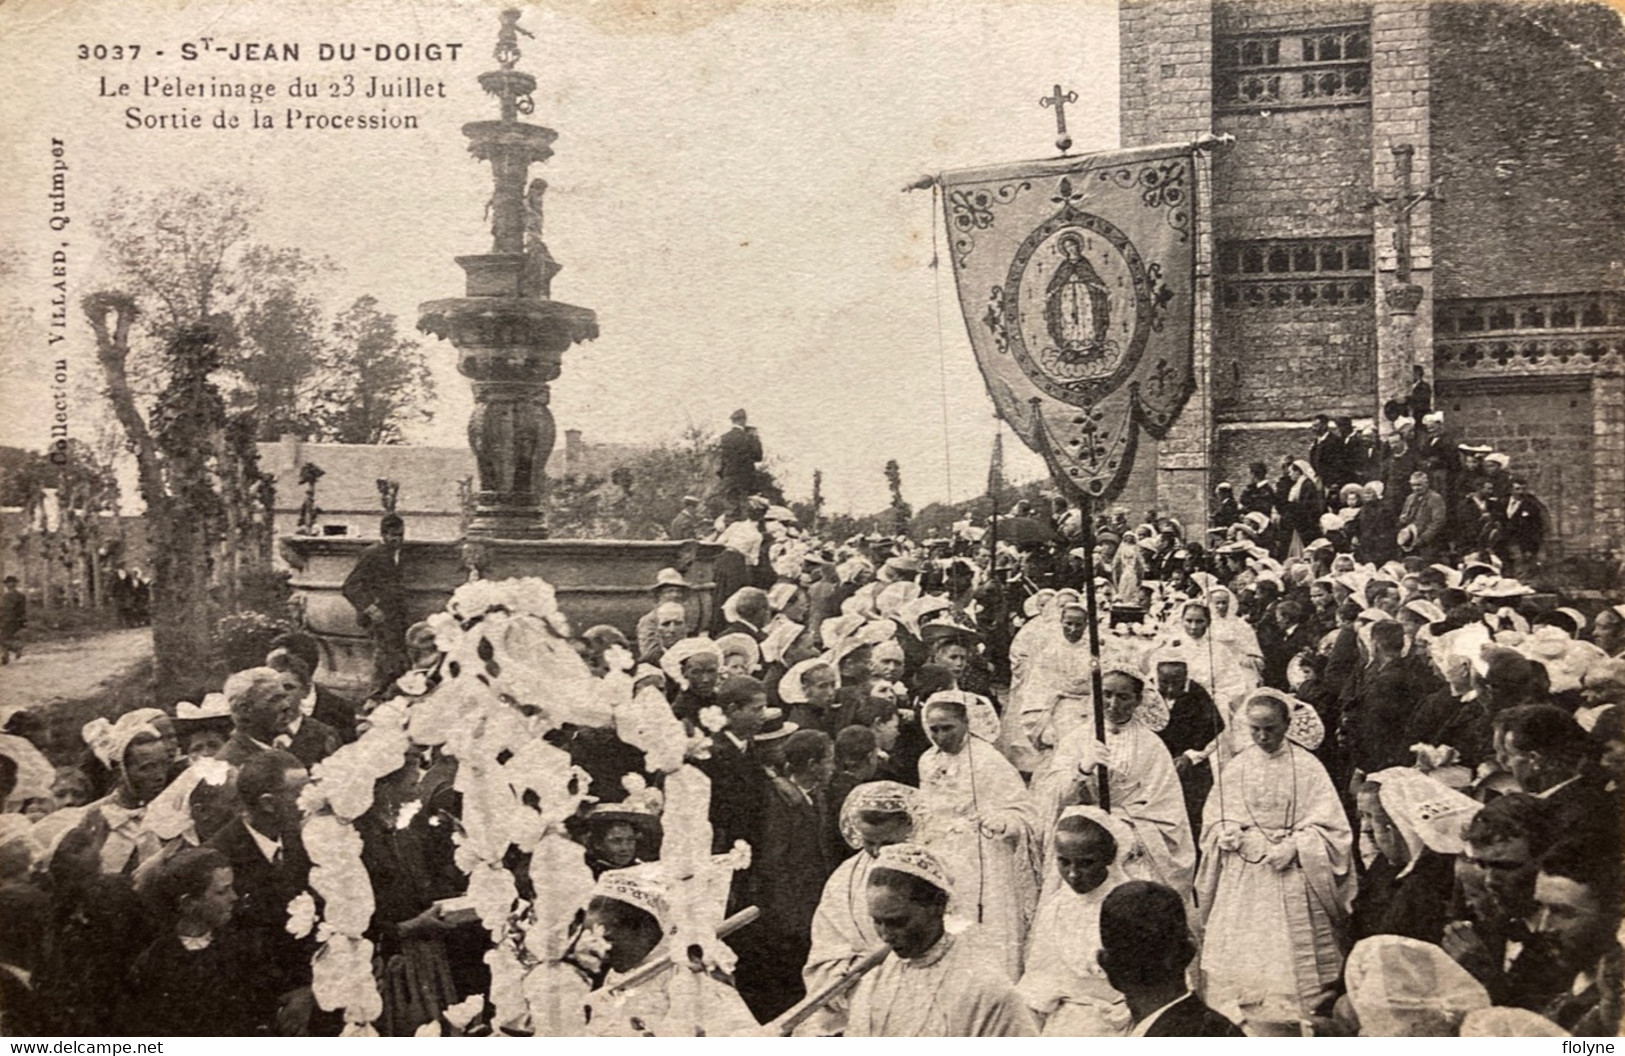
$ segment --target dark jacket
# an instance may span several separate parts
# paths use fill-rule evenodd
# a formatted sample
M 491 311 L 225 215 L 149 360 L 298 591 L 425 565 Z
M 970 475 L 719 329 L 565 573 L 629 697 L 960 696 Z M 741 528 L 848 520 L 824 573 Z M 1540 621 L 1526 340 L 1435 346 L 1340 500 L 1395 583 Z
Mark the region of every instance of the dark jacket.
M 743 840 L 755 850 L 760 847 L 762 814 L 768 792 L 768 775 L 754 743 L 748 743 L 743 750 L 735 745 L 725 731 L 714 735 L 711 757 L 696 764 L 711 781 L 710 820 L 713 830 L 713 853 L 722 853 L 730 849 L 736 840 Z
M 1145 1033 L 1145 1037 L 1240 1037 L 1245 1036 L 1237 1026 L 1226 1018 L 1208 1007 L 1193 993 L 1163 1012 Z
M 721 437 L 718 447 L 719 475 L 727 488 L 747 489 L 754 483 L 755 465 L 763 459 L 763 451 L 759 436 L 752 428 L 733 428 Z
M 233 885 L 239 897 L 233 912 L 232 923 L 259 969 L 255 976 L 254 1006 L 274 1010 L 281 993 L 309 984 L 311 976 L 310 958 L 314 950 L 313 938 L 296 939 L 286 931 L 288 903 L 307 889 L 311 864 L 296 833 L 283 837 L 281 860 L 269 862 L 249 832 L 246 822 L 240 817 L 232 820 L 207 842 L 227 858 L 233 870 Z
M 822 795 L 809 797 L 785 778 L 774 776 L 768 781 L 768 792 L 762 804 L 761 842 L 751 874 L 752 901 L 762 910 L 762 923 L 773 932 L 798 938 L 809 936 L 824 884 L 833 870 L 826 833 L 827 815 Z
M 296 757 L 308 768 L 325 759 L 339 748 L 343 742 L 339 734 L 330 726 L 312 716 L 306 716 L 300 724 L 298 732 L 293 735 L 285 750 Z
M 403 634 L 405 629 L 405 590 L 397 554 L 381 541 L 363 551 L 342 586 L 342 594 L 356 611 L 358 622 L 365 628 L 370 626 L 371 621 L 364 613 L 371 605 L 377 605 L 387 620 L 400 622 Z
M 186 949 L 174 934 L 156 940 L 133 964 L 119 1031 L 120 1035 L 241 1037 L 268 1033 L 276 1010 L 274 1003 L 268 1009 L 257 1002 L 261 979 L 248 942 L 229 925 L 213 936 L 209 945 L 198 952 Z

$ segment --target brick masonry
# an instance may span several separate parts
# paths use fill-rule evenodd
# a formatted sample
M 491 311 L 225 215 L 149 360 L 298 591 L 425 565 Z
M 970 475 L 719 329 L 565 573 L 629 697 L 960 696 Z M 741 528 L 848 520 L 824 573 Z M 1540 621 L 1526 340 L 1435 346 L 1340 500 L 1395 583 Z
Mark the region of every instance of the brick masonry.
M 1442 53 L 1433 75 L 1434 174 L 1442 178 L 1441 201 L 1434 207 L 1437 296 L 1444 299 L 1587 291 L 1625 286 L 1621 225 L 1625 223 L 1625 34 L 1618 14 L 1597 4 L 1434 4 L 1433 34 Z
M 1456 433 L 1511 456 L 1510 472 L 1527 479 L 1531 491 L 1547 506 L 1553 523 L 1554 542 L 1560 545 L 1592 537 L 1595 526 L 1592 498 L 1595 488 L 1593 394 L 1580 384 L 1541 391 L 1526 385 L 1514 395 L 1495 391 L 1458 395 L 1445 390 L 1439 403 Z
M 1308 431 L 1297 424 L 1318 411 L 1371 417 L 1386 396 L 1406 391 L 1413 362 L 1432 370 L 1432 299 L 1625 288 L 1625 75 L 1625 34 L 1618 15 L 1599 4 L 1375 0 L 1370 4 L 1289 0 L 1120 0 L 1122 136 L 1124 146 L 1176 141 L 1211 131 L 1235 134 L 1238 142 L 1214 155 L 1212 221 L 1215 240 L 1370 236 L 1374 251 L 1376 296 L 1363 308 L 1214 309 L 1198 333 L 1199 355 L 1209 355 L 1210 400 L 1193 400 L 1158 454 L 1158 488 L 1165 504 L 1183 505 L 1220 478 L 1243 481 L 1247 461 L 1305 449 Z M 1460 436 L 1507 446 L 1576 548 L 1621 549 L 1625 522 L 1625 378 L 1578 369 L 1575 378 L 1486 387 L 1466 378 L 1437 378 Z M 1214 112 L 1213 37 L 1226 34 L 1363 24 L 1371 26 L 1370 105 L 1239 113 Z M 1424 292 L 1414 316 L 1390 312 L 1382 291 L 1396 281 L 1395 213 L 1372 199 L 1397 192 L 1394 145 L 1411 147 L 1413 190 L 1439 181 L 1438 197 L 1411 210 L 1411 281 Z M 1203 463 L 1210 479 L 1199 489 L 1194 479 Z

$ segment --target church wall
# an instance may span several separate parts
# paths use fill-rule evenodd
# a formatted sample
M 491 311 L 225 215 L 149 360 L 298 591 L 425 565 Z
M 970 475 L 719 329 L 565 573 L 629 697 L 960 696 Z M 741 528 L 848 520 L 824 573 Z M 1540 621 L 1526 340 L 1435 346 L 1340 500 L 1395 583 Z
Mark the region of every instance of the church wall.
M 1434 63 L 1432 127 L 1435 175 L 1441 177 L 1440 201 L 1434 205 L 1437 297 L 1442 299 L 1592 291 L 1621 285 L 1625 254 L 1620 235 L 1625 216 L 1625 88 L 1625 33 L 1619 15 L 1598 4 L 1438 3 L 1432 9 L 1434 45 L 1444 60 Z
M 1464 299 L 1518 299 L 1533 294 L 1587 294 L 1625 288 L 1625 111 L 1625 33 L 1618 15 L 1597 3 L 1430 2 L 1424 0 L 1121 0 L 1121 131 L 1125 147 L 1228 132 L 1237 142 L 1214 151 L 1214 287 L 1209 393 L 1201 422 L 1176 422 L 1175 460 L 1206 460 L 1211 481 L 1245 482 L 1245 463 L 1307 448 L 1306 421 L 1315 413 L 1373 417 L 1384 398 L 1406 391 L 1413 362 L 1429 370 L 1460 437 L 1504 445 L 1542 498 L 1550 498 L 1573 550 L 1625 549 L 1625 331 L 1615 312 L 1533 332 L 1487 324 L 1492 333 L 1436 331 L 1436 319 L 1460 316 Z M 1331 274 L 1238 274 L 1225 255 L 1247 244 L 1306 252 L 1363 238 L 1371 257 Z M 1359 32 L 1369 30 L 1365 90 L 1311 91 L 1304 74 L 1355 69 L 1359 55 L 1311 55 L 1304 30 Z M 1397 296 L 1400 175 L 1394 147 L 1409 147 L 1412 192 L 1435 191 L 1408 211 L 1412 296 Z M 1236 89 L 1250 80 L 1253 97 Z
M 1511 456 L 1511 472 L 1527 479 L 1531 492 L 1545 504 L 1551 517 L 1554 554 L 1593 536 L 1594 453 L 1593 398 L 1586 378 L 1517 382 L 1514 387 L 1443 384 L 1439 403 L 1456 434 Z

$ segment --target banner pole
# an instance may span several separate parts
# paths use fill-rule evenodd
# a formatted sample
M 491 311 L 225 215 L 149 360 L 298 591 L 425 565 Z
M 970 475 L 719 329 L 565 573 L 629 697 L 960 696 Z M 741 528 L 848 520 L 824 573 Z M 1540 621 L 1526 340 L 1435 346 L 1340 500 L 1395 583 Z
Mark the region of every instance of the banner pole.
M 1078 489 L 1082 515 L 1082 542 L 1087 555 L 1084 582 L 1084 593 L 1086 606 L 1095 732 L 1096 739 L 1104 746 L 1106 738 L 1101 667 L 1101 652 L 1094 564 L 1096 541 L 1093 498 L 1085 489 Z M 1100 809 L 1110 812 L 1110 798 L 1107 768 L 1102 761 L 1096 768 Z

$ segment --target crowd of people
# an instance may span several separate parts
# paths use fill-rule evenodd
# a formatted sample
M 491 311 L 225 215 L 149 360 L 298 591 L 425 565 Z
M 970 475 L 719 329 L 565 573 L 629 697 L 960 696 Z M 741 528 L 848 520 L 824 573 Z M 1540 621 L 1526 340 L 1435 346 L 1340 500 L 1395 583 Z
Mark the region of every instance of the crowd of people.
M 674 879 L 663 871 L 665 774 L 613 728 L 564 725 L 548 737 L 590 778 L 591 795 L 565 824 L 594 880 L 555 966 L 578 996 L 534 1033 L 670 1033 L 882 1036 L 1615 1035 L 1621 1022 L 1621 781 L 1625 779 L 1625 605 L 1536 591 L 1541 534 L 1512 526 L 1538 507 L 1500 456 L 1452 443 L 1432 410 L 1378 450 L 1346 422 L 1318 424 L 1313 448 L 1272 482 L 1262 465 L 1240 495 L 1221 484 L 1207 538 L 1162 515 L 1101 514 L 1093 553 L 1078 546 L 1083 510 L 1011 510 L 1002 536 L 964 524 L 949 539 L 819 539 L 787 510 L 745 494 L 715 525 L 686 522 L 721 544 L 709 592 L 676 568 L 661 571 L 636 626 L 589 628 L 571 641 L 600 679 L 624 656 L 637 697 L 697 735 L 692 764 L 707 778 L 711 852 L 749 848 L 726 893 L 728 959 L 672 947 Z M 380 702 L 431 700 L 448 673 L 434 629 L 401 616 L 400 519 L 391 517 L 344 591 L 378 644 L 378 681 L 365 701 L 345 701 L 316 682 L 322 643 L 296 632 L 200 702 L 131 709 L 85 726 L 85 759 L 54 768 L 30 741 L 39 717 L 13 705 L 0 722 L 0 1030 L 7 1034 L 323 1035 L 342 1025 L 311 991 L 317 937 L 294 926 L 314 869 L 300 834 L 309 773 L 364 731 Z M 487 930 L 459 905 L 470 884 L 457 835 L 464 788 L 451 755 L 415 747 L 354 823 L 373 897 L 369 930 L 386 1034 L 501 1031 L 466 1001 L 492 986 Z

